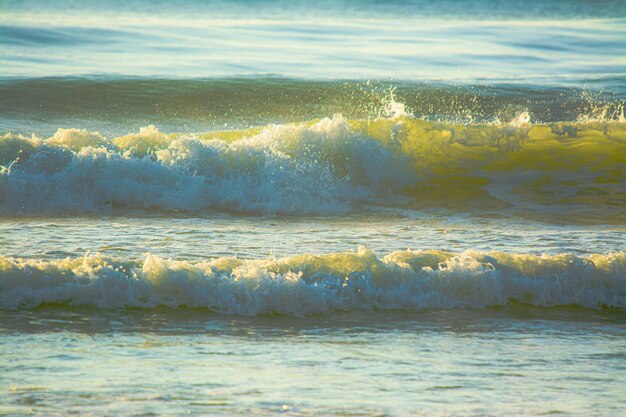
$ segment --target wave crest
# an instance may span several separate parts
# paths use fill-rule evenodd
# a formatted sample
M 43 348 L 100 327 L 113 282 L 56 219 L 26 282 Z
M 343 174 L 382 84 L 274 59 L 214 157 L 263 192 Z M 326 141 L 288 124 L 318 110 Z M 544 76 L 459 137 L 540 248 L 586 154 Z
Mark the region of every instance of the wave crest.
M 361 247 L 357 251 L 320 255 L 309 254 L 280 259 L 246 260 L 235 258 L 218 258 L 207 261 L 191 262 L 168 260 L 150 254 L 144 260 L 123 260 L 88 254 L 84 258 L 49 261 L 0 258 L 0 308 L 5 309 L 32 307 L 53 303 L 74 306 L 84 305 L 102 308 L 117 308 L 194 307 L 226 314 L 252 315 L 278 313 L 296 316 L 360 309 L 405 310 L 463 308 L 484 308 L 516 303 L 547 307 L 573 305 L 585 308 L 626 308 L 626 257 L 624 253 L 600 254 L 582 257 L 569 254 L 543 255 L 466 252 L 458 254 L 440 251 L 401 251 L 379 258 L 371 251 Z
M 409 200 L 418 207 L 437 206 L 502 208 L 509 207 L 539 211 L 567 207 L 587 213 L 597 211 L 601 216 L 623 218 L 622 209 L 626 202 L 626 125 L 620 121 L 530 124 L 526 113 L 507 125 L 454 125 L 430 122 L 400 114 L 396 108 L 393 118 L 372 120 L 349 120 L 339 116 L 312 122 L 269 126 L 238 131 L 212 132 L 196 135 L 166 134 L 151 126 L 132 134 L 108 140 L 98 133 L 75 129 L 61 129 L 49 139 L 8 134 L 0 139 L 0 212 L 7 214 L 101 213 L 115 209 L 196 212 L 214 209 L 279 213 L 325 213 L 351 210 L 363 203 L 388 205 Z
M 236 141 L 169 136 L 151 127 L 142 129 L 139 133 L 104 142 L 99 134 L 76 129 L 60 130 L 50 139 L 45 141 L 7 135 L 1 143 L 5 161 L 12 160 L 2 171 L 1 187 L 4 198 L 1 207 L 5 212 L 99 212 L 118 207 L 134 209 L 196 212 L 212 208 L 270 212 L 334 212 L 346 210 L 352 202 L 374 196 L 386 188 L 395 189 L 409 184 L 412 174 L 406 157 L 392 153 L 376 140 L 353 131 L 344 119 L 337 117 L 310 124 L 270 126 L 250 138 Z M 84 146 L 88 141 L 94 146 Z

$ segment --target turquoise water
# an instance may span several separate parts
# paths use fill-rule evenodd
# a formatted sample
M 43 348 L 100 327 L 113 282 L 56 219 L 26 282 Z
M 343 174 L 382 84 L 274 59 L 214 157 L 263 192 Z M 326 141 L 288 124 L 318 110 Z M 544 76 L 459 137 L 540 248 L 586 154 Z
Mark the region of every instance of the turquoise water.
M 626 8 L 622 1 L 527 1 L 523 5 L 486 1 L 365 1 L 103 2 L 0 1 L 0 416 L 270 415 L 315 416 L 625 416 L 626 286 Z

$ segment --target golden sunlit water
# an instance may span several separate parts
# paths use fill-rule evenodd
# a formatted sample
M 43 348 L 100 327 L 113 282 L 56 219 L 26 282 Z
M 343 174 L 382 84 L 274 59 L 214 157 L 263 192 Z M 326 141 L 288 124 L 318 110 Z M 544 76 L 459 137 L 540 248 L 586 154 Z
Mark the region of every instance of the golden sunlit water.
M 527 1 L 523 5 L 496 1 L 280 1 L 85 1 L 0 0 L 0 416 L 251 416 L 624 416 L 626 340 L 626 10 L 622 1 Z

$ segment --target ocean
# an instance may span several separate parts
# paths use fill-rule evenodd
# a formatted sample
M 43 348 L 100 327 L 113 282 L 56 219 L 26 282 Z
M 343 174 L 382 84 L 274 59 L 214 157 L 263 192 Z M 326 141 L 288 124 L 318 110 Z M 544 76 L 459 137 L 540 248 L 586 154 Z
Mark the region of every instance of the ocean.
M 0 0 L 0 416 L 248 416 L 626 416 L 626 6 L 623 1 L 527 1 L 522 4 L 490 0 L 322 1 L 98 1 Z

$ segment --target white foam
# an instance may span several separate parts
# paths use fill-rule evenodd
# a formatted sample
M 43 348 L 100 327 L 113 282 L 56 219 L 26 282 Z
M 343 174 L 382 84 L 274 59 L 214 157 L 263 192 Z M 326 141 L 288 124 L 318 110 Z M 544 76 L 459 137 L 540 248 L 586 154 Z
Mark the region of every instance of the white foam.
M 409 184 L 413 175 L 404 156 L 393 153 L 376 140 L 354 132 L 342 117 L 322 120 L 310 126 L 300 124 L 268 127 L 256 136 L 233 142 L 218 140 L 203 141 L 193 137 L 172 138 L 159 132 L 153 127 L 142 129 L 138 135 L 130 135 L 105 144 L 99 134 L 76 129 L 60 130 L 50 139 L 40 143 L 29 159 L 19 163 L 18 169 L 3 170 L 0 187 L 4 199 L 0 201 L 0 211 L 7 213 L 73 213 L 100 212 L 119 207 L 144 210 L 166 210 L 196 212 L 213 208 L 270 212 L 339 212 L 364 199 Z
M 587 308 L 626 308 L 626 256 L 622 253 L 584 257 L 569 255 L 537 255 L 467 252 L 458 254 L 435 251 L 412 251 L 394 252 L 383 258 L 360 246 L 359 251 L 321 255 L 303 255 L 284 259 L 244 260 L 233 258 L 222 258 L 199 262 L 168 260 L 149 254 L 142 260 L 118 260 L 97 255 L 87 255 L 83 258 L 52 261 L 0 258 L 0 308 L 5 309 L 32 307 L 53 303 L 73 306 L 84 305 L 105 308 L 195 307 L 226 314 L 254 315 L 276 313 L 298 316 L 353 309 L 413 310 L 431 308 L 483 308 L 506 305 L 513 302 L 546 307 L 572 305 Z
M 576 212 L 587 217 L 591 213 L 603 221 L 621 221 L 624 195 L 624 124 L 619 122 L 559 123 L 548 125 L 530 125 L 528 112 L 506 125 L 450 125 L 411 118 L 400 104 L 391 101 L 387 118 L 368 120 L 347 120 L 340 116 L 307 123 L 268 126 L 264 128 L 193 135 L 165 134 L 151 125 L 134 134 L 108 140 L 98 133 L 75 129 L 61 129 L 48 140 L 12 135 L 0 136 L 0 215 L 45 215 L 149 211 L 198 213 L 215 210 L 273 213 L 339 213 L 366 207 L 409 202 L 421 207 L 453 204 L 462 210 L 472 207 L 490 208 L 511 205 L 519 210 L 551 213 Z

